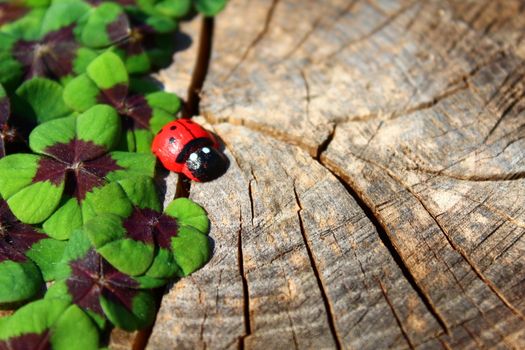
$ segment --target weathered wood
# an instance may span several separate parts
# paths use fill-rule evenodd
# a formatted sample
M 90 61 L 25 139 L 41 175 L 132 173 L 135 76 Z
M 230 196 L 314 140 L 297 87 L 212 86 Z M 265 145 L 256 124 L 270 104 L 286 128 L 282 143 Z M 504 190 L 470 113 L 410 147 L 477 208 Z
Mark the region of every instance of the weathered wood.
M 406 311 L 411 310 L 414 322 L 431 332 L 438 327 L 425 308 L 382 243 L 374 227 L 361 209 L 337 179 L 305 152 L 244 128 L 221 125 L 217 131 L 232 151 L 230 168 L 227 174 L 218 180 L 207 184 L 193 184 L 191 197 L 199 203 L 205 203 L 213 225 L 211 233 L 216 245 L 214 257 L 207 267 L 190 278 L 179 281 L 165 298 L 149 345 L 153 348 L 172 346 L 192 348 L 196 346 L 218 348 L 238 346 L 240 337 L 248 331 L 251 335 L 243 340 L 247 346 L 278 348 L 288 345 L 303 348 L 333 347 L 342 339 L 359 347 L 368 345 L 372 348 L 391 346 L 403 341 L 403 332 L 396 324 L 396 315 L 390 309 L 389 302 L 408 303 Z M 362 320 L 373 320 L 386 324 L 381 331 L 384 337 L 371 342 L 365 336 Z M 250 316 L 249 325 L 244 324 L 244 315 Z
M 227 174 L 212 183 L 192 184 L 191 197 L 208 209 L 212 225 L 210 234 L 215 242 L 214 258 L 204 269 L 174 285 L 165 296 L 148 346 L 152 349 L 179 348 L 335 348 L 525 348 L 525 211 L 525 64 L 524 60 L 525 8 L 522 1 L 365 1 L 233 0 L 217 20 L 211 70 L 205 83 L 201 110 L 225 144 L 231 163 Z M 167 71 L 164 76 L 179 77 L 181 73 Z

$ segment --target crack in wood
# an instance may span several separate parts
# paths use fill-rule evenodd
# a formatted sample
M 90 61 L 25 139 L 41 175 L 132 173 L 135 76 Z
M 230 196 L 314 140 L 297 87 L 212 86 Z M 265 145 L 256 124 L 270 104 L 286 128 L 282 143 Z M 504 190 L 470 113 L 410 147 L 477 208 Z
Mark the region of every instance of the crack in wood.
M 381 165 L 362 157 L 352 154 L 355 157 L 365 162 L 381 169 L 393 180 L 399 184 L 413 196 L 420 204 L 437 226 L 444 236 L 451 247 L 460 254 L 463 259 L 482 282 L 487 285 L 487 286 L 506 307 L 519 318 L 525 321 L 525 317 L 518 308 L 514 306 L 491 280 L 486 277 L 483 273 L 470 258 L 462 248 L 453 241 L 448 232 L 438 219 L 436 215 L 432 213 L 425 202 L 422 199 L 411 187 L 405 183 L 389 169 Z
M 284 142 L 287 144 L 295 145 L 302 149 L 307 151 L 311 156 L 315 157 L 318 151 L 318 146 L 313 147 L 304 142 L 304 137 L 300 137 L 287 132 L 281 129 L 276 129 L 271 126 L 248 120 L 231 117 L 216 117 L 205 111 L 203 114 L 204 118 L 212 125 L 216 125 L 224 123 L 236 126 L 242 126 L 251 130 Z M 330 127 L 334 123 L 327 123 L 326 127 Z
M 381 290 L 383 296 L 392 312 L 398 326 L 410 349 L 415 349 L 415 348 L 402 324 L 402 323 L 393 305 L 388 296 L 386 289 L 382 283 L 378 278 L 377 282 Z
M 307 151 L 324 167 L 334 175 L 346 188 L 350 187 L 350 183 L 353 183 L 351 178 L 345 175 L 340 176 L 346 176 L 345 179 L 339 177 L 335 174 L 336 170 L 332 171 L 329 166 L 336 165 L 324 165 L 328 160 L 321 159 L 323 155 L 328 148 L 334 137 L 338 122 L 334 124 L 329 124 L 331 130 L 329 134 L 315 150 L 312 150 L 312 147 L 302 143 L 299 136 L 290 135 L 285 132 L 276 132 L 269 127 L 260 125 L 256 122 L 234 121 L 233 118 L 226 118 L 220 120 L 235 125 L 242 125 L 255 131 L 279 140 L 288 144 L 292 144 L 298 146 Z M 406 278 L 405 273 L 411 274 L 409 268 L 405 265 L 396 249 L 398 249 L 390 239 L 390 233 L 385 230 L 386 224 L 382 222 L 383 218 L 378 213 L 378 206 L 373 205 L 369 206 L 370 203 L 364 202 L 369 199 L 362 193 L 358 194 L 354 189 L 352 192 L 348 191 L 351 196 L 356 200 L 363 210 L 366 208 L 369 210 L 371 216 L 367 215 L 368 219 L 377 227 L 382 227 L 384 232 L 383 233 L 386 240 L 390 241 L 390 245 L 388 247 L 382 237 L 381 239 L 400 268 Z M 433 107 L 443 99 L 446 98 L 460 90 L 466 89 L 470 89 L 468 78 L 476 73 L 483 65 L 476 66 L 476 67 L 465 75 L 460 78 L 460 83 L 462 79 L 466 83 L 462 86 L 453 88 L 449 90 L 447 89 L 443 94 L 438 96 L 430 101 L 426 101 L 416 105 L 416 106 L 406 109 L 399 110 L 389 114 L 391 118 L 394 117 L 396 118 L 400 116 Z M 233 74 L 248 56 L 253 49 L 260 41 L 269 29 L 269 27 L 275 8 L 275 6 L 279 0 L 274 0 L 270 9 L 267 15 L 265 26 L 262 31 L 247 48 L 240 60 L 230 73 Z M 251 333 L 248 285 L 245 274 L 244 268 L 243 266 L 241 274 L 243 281 L 244 306 L 245 320 L 248 323 L 245 326 L 246 330 L 246 334 L 240 339 L 239 346 L 244 348 L 244 338 L 248 337 Z M 478 181 L 500 181 L 515 180 L 516 178 L 509 179 L 507 174 L 491 174 L 487 175 L 486 174 L 484 179 L 476 178 L 477 174 L 467 179 L 459 179 L 457 180 Z M 308 116 L 310 109 L 310 98 L 309 94 L 310 94 L 308 83 L 305 76 L 304 71 L 300 71 L 305 83 L 306 97 L 305 96 L 306 104 L 306 111 Z M 242 232 L 247 233 L 251 231 L 242 228 L 242 213 L 240 213 L 240 222 L 239 235 L 238 239 L 239 241 L 238 245 L 240 250 L 241 259 L 243 262 L 242 255 Z M 251 205 L 252 226 L 253 226 L 254 206 L 252 188 L 253 184 L 251 180 L 248 185 Z M 426 303 L 425 305 L 427 308 L 440 325 L 447 334 L 448 330 L 444 320 L 440 318 L 439 313 L 437 318 L 432 312 L 432 311 Z M 492 128 L 485 140 L 486 141 L 497 128 L 502 119 L 502 115 L 500 118 Z M 409 279 L 410 284 L 416 291 L 419 297 L 424 301 L 420 293 L 421 293 L 430 299 L 423 290 L 418 291 Z M 303 42 L 299 44 L 299 48 L 317 28 L 311 28 L 311 33 L 307 31 Z M 383 121 L 382 120 L 380 125 L 372 137 L 368 141 L 367 146 L 374 139 L 382 125 Z M 402 331 L 403 331 L 402 325 L 397 317 L 393 308 L 392 311 Z M 306 246 L 308 244 L 303 226 L 301 229 Z M 447 343 L 436 336 L 445 348 L 450 348 Z M 373 115 L 365 116 L 364 120 L 370 120 L 379 115 Z M 434 220 L 439 227 L 438 218 L 439 220 L 440 215 L 435 215 Z M 300 205 L 296 190 L 294 185 L 294 190 L 296 197 L 297 205 Z M 301 208 L 300 208 L 297 214 L 302 225 L 302 218 L 300 214 Z M 402 266 L 396 259 L 394 254 L 398 254 L 398 258 L 401 259 Z M 523 175 L 519 174 L 518 175 L 511 173 L 510 176 L 518 176 L 518 178 L 523 178 Z M 387 300 L 386 290 L 384 290 L 382 284 L 381 286 L 385 298 Z M 449 176 L 446 174 L 438 174 L 440 175 L 454 178 L 455 175 Z M 337 173 L 344 173 L 342 169 L 338 169 Z M 414 276 L 412 276 L 413 282 L 417 285 Z M 376 33 L 369 33 L 369 38 Z M 428 214 L 431 216 L 433 215 L 425 208 Z M 314 22 L 314 27 L 318 27 L 318 24 Z M 413 170 L 418 170 L 424 172 L 422 169 L 412 169 Z M 376 32 L 380 32 L 381 28 L 378 28 Z M 446 237 L 447 233 L 441 230 Z M 443 246 L 447 245 L 443 240 Z M 409 189 L 403 186 L 412 194 Z M 511 105 L 511 110 L 515 105 Z M 310 263 L 315 263 L 312 259 Z M 403 270 L 403 266 L 407 271 Z M 474 92 L 475 87 L 472 87 Z M 358 121 L 356 120 L 348 120 L 351 121 Z M 492 180 L 487 178 L 492 177 Z M 403 169 L 406 170 L 412 170 L 410 169 Z M 423 203 L 420 204 L 424 207 Z M 449 240 L 448 244 L 451 244 Z M 437 309 L 434 311 L 437 313 Z M 441 331 L 439 334 L 443 334 Z M 294 341 L 296 340 L 294 336 Z
M 286 308 L 286 312 L 290 327 L 292 334 L 292 338 L 294 345 L 295 350 L 301 349 L 300 348 L 298 344 L 297 336 L 294 327 L 294 322 L 293 322 L 291 317 L 289 308 Z M 289 296 L 290 298 L 293 294 L 290 285 L 290 280 L 287 280 L 287 287 Z M 281 269 L 284 275 L 285 272 L 281 265 Z
M 433 108 L 435 106 L 444 100 L 452 96 L 461 91 L 469 89 L 469 84 L 466 82 L 455 87 L 449 89 L 428 101 L 421 102 L 412 107 L 407 107 L 388 112 L 380 113 L 372 113 L 368 114 L 335 118 L 331 119 L 331 121 L 337 124 L 342 124 L 352 122 L 363 122 L 372 121 L 379 118 L 382 121 L 389 121 L 418 112 Z M 461 79 L 467 79 L 466 77 L 462 76 Z M 385 116 L 381 118 L 381 113 Z
M 355 39 L 349 41 L 337 49 L 315 62 L 316 63 L 320 63 L 331 59 L 343 51 L 357 44 L 369 39 L 376 34 L 389 25 L 399 17 L 414 6 L 416 4 L 420 2 L 420 0 L 416 0 L 401 8 L 389 17 L 384 21 L 367 33 Z
M 270 26 L 276 7 L 280 0 L 273 0 L 268 10 L 262 30 L 261 30 L 247 47 L 243 54 L 239 60 L 222 80 L 222 83 L 226 82 L 230 78 L 246 59 L 251 51 L 252 51 L 263 38 L 269 30 Z
M 206 310 L 202 321 L 200 327 L 200 332 L 199 337 L 201 341 L 203 344 L 203 349 L 206 350 L 207 348 L 207 344 L 204 340 L 204 325 L 206 321 L 208 315 Z
M 472 175 L 466 174 L 456 174 L 444 172 L 443 170 L 438 170 L 428 169 L 420 167 L 410 168 L 399 169 L 397 170 L 414 171 L 424 173 L 437 176 L 440 176 L 452 179 L 464 181 L 479 182 L 502 181 L 513 181 L 523 179 L 525 178 L 525 170 L 521 171 L 513 172 L 505 174 L 487 174 L 483 175 L 473 174 Z
M 307 238 L 303 220 L 301 213 L 303 209 L 300 200 L 296 187 L 294 182 L 293 189 L 296 202 L 298 207 L 297 214 L 299 222 L 299 226 L 300 230 L 309 260 L 311 266 L 318 285 L 319 290 L 323 301 L 327 317 L 328 324 L 337 349 L 341 349 L 342 347 L 335 325 L 335 317 L 333 312 L 322 280 L 309 242 Z
M 506 342 L 504 337 L 499 330 L 496 324 L 492 323 L 486 316 L 485 313 L 481 308 L 475 301 L 468 293 L 461 282 L 465 278 L 466 274 L 459 279 L 452 269 L 453 266 L 450 266 L 440 255 L 436 254 L 435 250 L 431 249 L 431 248 L 425 240 L 424 242 L 427 247 L 432 253 L 434 257 L 437 261 L 441 261 L 449 272 L 464 296 L 474 307 L 477 311 L 481 318 L 491 325 L 495 331 L 500 337 L 503 343 L 504 343 L 508 346 Z M 510 345 L 509 348 L 513 348 Z
M 504 220 L 501 220 L 501 223 L 500 223 L 493 228 L 484 238 L 473 247 L 472 252 L 476 251 L 476 250 L 480 247 L 496 232 L 506 223 L 508 222 Z
M 439 313 L 437 309 L 433 304 L 430 298 L 418 284 L 408 267 L 402 260 L 397 250 L 389 238 L 385 230 L 383 228 L 384 235 L 380 234 L 381 239 L 398 265 L 401 269 L 405 277 L 419 296 L 427 308 L 447 334 L 450 332 L 447 324 Z M 497 287 L 492 284 L 478 269 L 471 265 L 470 258 L 467 262 L 471 267 L 479 278 L 483 281 L 510 310 L 521 318 L 524 319 L 520 311 L 507 300 Z M 336 123 L 331 133 L 323 143 L 323 147 L 313 159 L 317 160 L 320 164 L 332 173 L 347 189 L 350 187 L 348 183 L 336 174 L 322 161 L 321 156 L 328 147 L 334 136 L 337 125 Z M 360 205 L 362 209 L 369 208 L 365 212 L 371 221 L 377 228 L 382 226 L 371 210 L 357 194 L 354 190 L 348 191 Z M 258 128 L 250 128 L 251 130 L 262 133 L 273 138 L 276 138 L 274 134 L 265 132 Z M 515 176 L 522 178 L 521 173 L 513 175 L 511 179 L 515 180 Z M 499 176 L 495 176 L 492 180 L 485 181 L 499 181 Z M 359 159 L 370 163 L 369 161 L 361 157 L 354 155 Z M 289 140 L 283 139 L 280 136 L 278 139 L 286 142 L 290 144 Z M 471 181 L 475 181 L 475 178 L 470 178 Z M 465 259 L 466 255 L 460 253 Z M 437 218 L 434 217 L 437 224 Z
M 251 325 L 250 309 L 249 288 L 248 283 L 245 272 L 244 263 L 244 259 L 242 246 L 243 242 L 242 238 L 243 232 L 243 225 L 242 210 L 239 213 L 239 225 L 237 245 L 237 254 L 239 270 L 242 282 L 243 298 L 244 305 L 243 303 L 244 322 L 245 334 L 239 338 L 239 349 L 243 350 L 245 347 L 245 339 L 252 334 Z
M 450 335 L 449 327 L 444 319 L 440 314 L 430 297 L 418 283 L 408 267 L 404 262 L 399 253 L 398 250 L 390 239 L 385 227 L 381 222 L 381 220 L 373 214 L 373 211 L 349 184 L 345 179 L 346 175 L 341 173 L 341 177 L 337 174 L 322 160 L 322 155 L 325 151 L 320 151 L 318 156 L 312 158 L 319 162 L 319 164 L 325 168 L 337 178 L 361 207 L 369 219 L 374 225 L 383 243 L 387 248 L 394 260 L 401 270 L 404 276 L 412 287 L 416 292 L 428 310 L 436 320 L 445 333 Z M 503 295 L 480 271 L 475 269 L 476 274 L 496 295 L 503 302 L 506 307 L 510 308 L 512 312 L 523 318 L 521 314 Z M 254 131 L 258 132 L 276 139 L 275 134 L 269 134 L 259 129 L 248 128 Z M 333 137 L 333 133 L 331 139 L 330 135 L 324 147 L 326 151 Z M 279 137 L 278 139 L 293 145 L 289 140 L 283 140 Z M 368 162 L 370 161 L 355 155 L 359 159 Z M 332 132 L 335 133 L 336 123 Z
M 497 121 L 496 122 L 485 137 L 482 143 L 486 143 L 490 137 L 496 130 L 504 119 L 512 112 L 514 108 L 518 103 L 522 101 L 525 96 L 525 91 L 523 91 L 523 93 L 518 97 L 513 99 L 511 103 L 502 111 Z
M 365 198 L 351 185 L 352 181 L 345 173 L 336 173 L 337 169 L 332 170 L 332 167 L 323 160 L 319 163 L 330 172 L 344 187 L 347 191 L 354 199 L 368 218 L 371 223 L 373 224 L 380 239 L 401 271 L 403 275 L 413 289 L 417 294 L 429 312 L 437 322 L 445 333 L 450 335 L 449 327 L 430 297 L 423 287 L 420 286 L 412 272 L 401 256 L 397 247 L 390 237 L 387 227 L 380 218 L 367 203 Z
M 333 140 L 335 136 L 336 130 L 336 129 L 338 125 L 337 123 L 332 125 L 332 128 L 329 134 L 326 138 L 318 147 L 315 158 L 318 162 L 322 154 L 326 151 L 330 144 Z
M 482 201 L 480 201 L 467 195 L 466 194 L 456 190 L 451 190 L 455 193 L 475 203 L 479 206 L 482 206 L 497 216 L 498 216 L 507 222 L 512 224 L 518 227 L 525 229 L 525 222 L 521 221 L 516 218 L 509 215 L 505 212 L 485 203 L 488 198 Z M 474 211 L 477 208 L 473 208 Z M 471 213 L 466 213 L 469 214 Z
M 324 13 L 315 19 L 311 27 L 299 41 L 296 45 L 295 45 L 285 54 L 280 62 L 290 59 L 308 40 L 315 31 L 319 29 L 323 18 L 327 17 Z M 357 4 L 358 0 L 353 0 L 336 16 L 330 23 L 332 27 L 342 18 L 347 14 L 352 11 L 356 4 Z
M 519 241 L 525 236 L 525 232 L 523 232 L 517 237 L 503 250 L 496 256 L 493 259 L 494 262 L 502 256 Z
M 252 177 L 253 178 L 249 180 L 248 185 L 248 192 L 250 203 L 251 219 L 252 227 L 254 227 L 255 209 L 254 204 L 253 187 L 253 183 L 254 181 L 257 185 L 257 178 L 255 175 L 252 167 L 250 167 L 250 172 Z

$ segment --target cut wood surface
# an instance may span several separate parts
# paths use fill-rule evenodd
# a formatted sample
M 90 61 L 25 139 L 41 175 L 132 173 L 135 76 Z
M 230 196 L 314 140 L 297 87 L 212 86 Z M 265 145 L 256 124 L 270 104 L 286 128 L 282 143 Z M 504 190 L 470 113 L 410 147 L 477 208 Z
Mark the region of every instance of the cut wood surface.
M 525 2 L 508 0 L 491 1 L 289 0 L 231 0 L 226 10 L 216 20 L 210 68 L 201 95 L 201 118 L 223 141 L 230 165 L 226 175 L 209 183 L 191 183 L 190 197 L 205 207 L 210 215 L 214 254 L 209 264 L 193 275 L 177 282 L 166 291 L 147 348 L 152 349 L 252 349 L 327 348 L 360 349 L 404 348 L 525 349 Z M 196 56 L 197 21 L 183 27 L 195 41 L 190 49 L 176 56 L 175 66 L 158 75 L 168 90 L 186 94 Z

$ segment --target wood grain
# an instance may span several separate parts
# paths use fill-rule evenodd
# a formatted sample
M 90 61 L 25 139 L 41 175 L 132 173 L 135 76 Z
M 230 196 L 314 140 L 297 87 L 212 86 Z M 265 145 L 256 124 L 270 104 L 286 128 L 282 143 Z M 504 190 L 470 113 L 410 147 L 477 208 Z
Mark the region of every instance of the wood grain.
M 233 0 L 217 20 L 211 66 L 202 95 L 201 112 L 222 139 L 231 164 L 227 173 L 215 182 L 192 185 L 190 195 L 209 211 L 215 248 L 213 259 L 205 268 L 174 285 L 165 295 L 148 347 L 152 349 L 181 348 L 414 348 L 517 349 L 525 347 L 525 187 L 525 61 L 524 50 L 525 7 L 521 1 L 365 1 Z M 165 78 L 181 76 L 175 71 L 167 71 Z

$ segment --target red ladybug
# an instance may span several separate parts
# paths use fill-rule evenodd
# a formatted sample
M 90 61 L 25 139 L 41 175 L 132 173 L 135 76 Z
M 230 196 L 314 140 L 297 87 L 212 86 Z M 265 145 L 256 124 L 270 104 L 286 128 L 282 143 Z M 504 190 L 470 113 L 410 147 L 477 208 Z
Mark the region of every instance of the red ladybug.
M 214 179 L 223 174 L 227 166 L 227 158 L 218 150 L 219 145 L 215 137 L 196 123 L 188 119 L 179 119 L 164 126 L 155 137 L 152 144 L 152 151 L 160 160 L 166 169 L 179 173 L 182 173 L 192 180 L 197 181 L 208 181 Z

